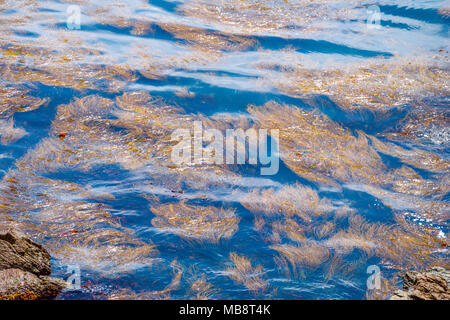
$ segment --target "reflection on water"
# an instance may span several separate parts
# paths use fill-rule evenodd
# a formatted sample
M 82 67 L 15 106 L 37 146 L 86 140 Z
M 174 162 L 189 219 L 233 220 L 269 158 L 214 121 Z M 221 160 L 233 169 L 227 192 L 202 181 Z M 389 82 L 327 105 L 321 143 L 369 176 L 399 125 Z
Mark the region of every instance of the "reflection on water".
M 54 1 L 0 0 L 0 229 L 18 227 L 50 249 L 56 276 L 66 277 L 67 264 L 81 267 L 82 290 L 61 294 L 61 299 L 185 299 L 275 298 L 280 299 L 341 299 L 386 298 L 398 283 L 398 273 L 408 269 L 420 270 L 435 265 L 448 267 L 449 177 L 449 10 L 444 1 L 370 1 L 216 0 L 162 0 Z M 276 175 L 261 176 L 258 165 L 172 164 L 170 156 L 176 143 L 171 134 L 177 129 L 191 129 L 193 121 L 200 121 L 206 129 L 279 129 L 280 169 Z M 369 290 L 367 268 L 373 264 L 381 268 L 381 289 Z

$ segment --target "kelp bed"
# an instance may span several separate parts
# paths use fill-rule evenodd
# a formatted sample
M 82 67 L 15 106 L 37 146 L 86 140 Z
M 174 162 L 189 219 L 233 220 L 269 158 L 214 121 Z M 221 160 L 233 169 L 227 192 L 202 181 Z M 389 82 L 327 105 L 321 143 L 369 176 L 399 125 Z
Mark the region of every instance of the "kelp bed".
M 367 27 L 369 1 L 218 0 L 154 1 L 16 1 L 0 0 L 0 229 L 18 228 L 46 247 L 51 253 L 56 276 L 67 277 L 67 265 L 81 267 L 82 288 L 61 294 L 60 299 L 254 299 L 386 299 L 398 286 L 400 272 L 438 266 L 448 268 L 449 178 L 449 81 L 448 42 L 449 10 L 443 1 L 377 1 L 382 14 L 379 28 Z M 261 176 L 256 165 L 173 164 L 169 158 L 175 143 L 171 135 L 178 128 L 191 129 L 193 121 L 202 121 L 205 129 L 279 129 L 280 171 L 274 176 Z M 80 29 L 67 29 L 67 6 L 77 4 L 82 12 Z M 381 287 L 375 290 L 367 288 L 368 267 L 374 265 L 381 269 Z

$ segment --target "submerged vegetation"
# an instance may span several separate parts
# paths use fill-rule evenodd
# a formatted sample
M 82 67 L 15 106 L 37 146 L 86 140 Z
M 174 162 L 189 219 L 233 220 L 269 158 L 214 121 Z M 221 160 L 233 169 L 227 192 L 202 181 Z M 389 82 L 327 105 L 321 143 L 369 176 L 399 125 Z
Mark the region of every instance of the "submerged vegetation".
M 18 229 L 46 247 L 53 258 L 54 272 L 62 276 L 66 265 L 80 265 L 85 283 L 79 291 L 64 293 L 60 298 L 73 297 L 110 299 L 327 298 L 388 298 L 397 288 L 399 273 L 412 269 L 420 271 L 432 267 L 449 268 L 448 252 L 449 190 L 449 131 L 448 100 L 450 95 L 448 53 L 448 10 L 438 0 L 433 8 L 407 1 L 378 1 L 387 10 L 379 30 L 366 29 L 366 8 L 370 1 L 289 1 L 198 0 L 149 2 L 145 1 L 76 1 L 84 14 L 80 30 L 69 30 L 65 23 L 67 2 L 0 1 L 0 230 Z M 193 121 L 201 121 L 205 129 L 278 129 L 281 169 L 277 175 L 260 177 L 254 166 L 197 163 L 193 165 L 171 163 L 170 154 L 177 143 L 171 134 L 177 129 L 192 130 Z M 382 268 L 381 289 L 369 290 L 366 284 L 370 264 Z M 422 19 L 405 9 L 408 4 L 429 15 Z M 407 44 L 401 37 L 416 38 Z

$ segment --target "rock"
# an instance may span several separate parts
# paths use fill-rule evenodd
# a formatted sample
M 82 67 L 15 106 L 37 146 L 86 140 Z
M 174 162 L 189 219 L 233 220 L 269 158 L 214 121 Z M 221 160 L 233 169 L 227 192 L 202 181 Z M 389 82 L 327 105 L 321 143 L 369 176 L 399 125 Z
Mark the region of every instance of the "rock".
M 58 279 L 45 276 L 39 277 L 29 272 L 18 269 L 7 269 L 0 271 L 0 300 L 26 300 L 47 299 L 51 299 L 57 296 L 66 285 L 64 281 Z
M 51 299 L 56 297 L 66 285 L 65 281 L 47 276 L 51 274 L 50 256 L 48 252 L 40 245 L 24 237 L 19 236 L 17 232 L 9 231 L 5 233 L 0 233 L 0 300 L 18 300 Z
M 51 273 L 50 260 L 50 256 L 46 250 L 40 245 L 26 238 L 21 237 L 16 233 L 11 231 L 4 234 L 0 234 L 0 269 L 16 268 L 33 273 L 37 275 L 48 275 Z
M 398 290 L 391 296 L 390 300 L 410 300 L 408 296 L 408 292 L 400 290 Z
M 450 300 L 450 271 L 440 267 L 436 267 L 424 272 L 408 271 L 403 277 L 403 290 L 396 291 L 390 299 L 393 300 Z

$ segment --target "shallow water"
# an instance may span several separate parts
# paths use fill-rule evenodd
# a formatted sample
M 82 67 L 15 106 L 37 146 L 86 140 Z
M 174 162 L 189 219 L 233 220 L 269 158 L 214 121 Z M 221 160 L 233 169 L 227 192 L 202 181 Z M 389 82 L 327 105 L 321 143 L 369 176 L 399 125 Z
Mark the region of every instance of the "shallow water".
M 398 272 L 410 269 L 421 270 L 433 265 L 449 267 L 448 252 L 449 193 L 449 9 L 447 1 L 316 1 L 270 0 L 102 1 L 0 1 L 0 229 L 17 227 L 47 247 L 53 257 L 53 275 L 67 279 L 74 270 L 80 270 L 81 288 L 61 294 L 60 299 L 365 299 L 386 298 L 400 283 Z M 261 175 L 262 164 L 173 164 L 170 153 L 176 145 L 171 135 L 178 128 L 193 129 L 194 121 L 200 121 L 206 129 L 279 129 L 280 168 L 274 175 Z M 368 282 L 373 270 L 380 270 L 380 283 L 374 290 Z

